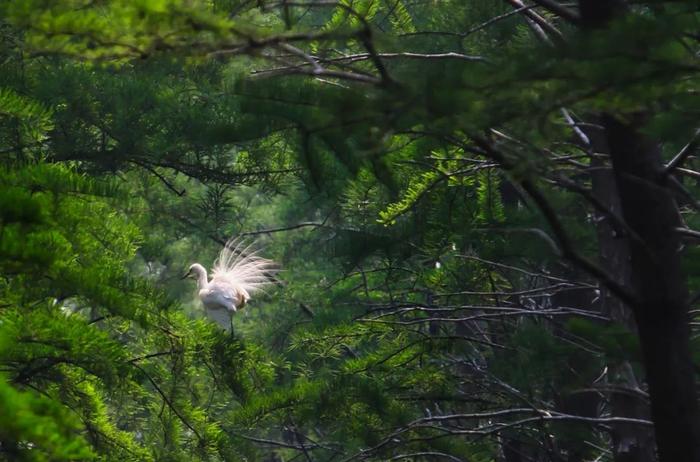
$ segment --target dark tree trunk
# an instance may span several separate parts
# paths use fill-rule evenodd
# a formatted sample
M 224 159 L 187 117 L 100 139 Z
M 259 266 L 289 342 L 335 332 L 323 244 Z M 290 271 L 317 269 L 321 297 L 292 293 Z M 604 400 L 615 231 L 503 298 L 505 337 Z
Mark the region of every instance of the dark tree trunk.
M 593 196 L 600 202 L 607 205 L 609 210 L 616 218 L 602 214 L 596 216 L 595 223 L 598 241 L 600 263 L 622 286 L 629 287 L 632 269 L 630 265 L 629 238 L 626 231 L 619 223 L 622 216 L 621 205 L 612 169 L 609 163 L 599 157 L 593 157 L 591 175 Z M 639 383 L 629 362 L 625 361 L 618 361 L 608 365 L 608 381 L 612 387 L 608 397 L 612 416 L 645 419 L 650 419 L 649 404 L 639 388 Z M 613 458 L 615 462 L 656 462 L 656 450 L 653 429 L 636 425 L 620 423 L 611 426 Z M 637 332 L 632 310 L 602 285 L 600 291 L 599 304 L 601 313 L 624 326 L 632 332 Z M 584 130 L 590 141 L 589 147 L 592 152 L 609 154 L 609 149 L 603 127 L 589 127 Z
M 685 277 L 681 268 L 681 240 L 675 229 L 681 225 L 679 210 L 667 185 L 659 146 L 638 132 L 635 126 L 623 123 L 611 116 L 604 116 L 604 123 L 624 220 L 639 238 L 629 238 L 631 283 L 637 303 L 632 307 L 638 328 L 649 388 L 652 416 L 660 460 L 666 462 L 700 461 L 700 418 L 695 387 L 694 373 L 690 349 L 690 331 L 688 313 L 688 294 Z

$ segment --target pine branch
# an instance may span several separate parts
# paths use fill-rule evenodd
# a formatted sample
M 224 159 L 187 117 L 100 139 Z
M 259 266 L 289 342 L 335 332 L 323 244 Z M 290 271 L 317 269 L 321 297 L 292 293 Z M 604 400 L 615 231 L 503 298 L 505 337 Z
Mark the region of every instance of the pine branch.
M 200 445 L 204 445 L 205 441 L 200 434 L 187 420 L 174 405 L 164 392 L 148 372 L 145 371 L 145 369 L 136 364 L 132 362 L 130 364 L 137 369 L 143 373 L 167 405 L 175 414 L 184 425 L 192 431 L 199 441 Z
M 523 189 L 532 199 L 548 223 L 558 242 L 562 256 L 602 282 L 609 290 L 621 300 L 631 306 L 636 306 L 638 302 L 637 298 L 625 287 L 617 282 L 615 278 L 604 270 L 577 252 L 557 214 L 549 202 L 531 180 L 525 179 L 519 182 Z M 505 170 L 513 170 L 514 166 L 486 140 L 476 135 L 470 138 L 493 159 L 501 163 Z

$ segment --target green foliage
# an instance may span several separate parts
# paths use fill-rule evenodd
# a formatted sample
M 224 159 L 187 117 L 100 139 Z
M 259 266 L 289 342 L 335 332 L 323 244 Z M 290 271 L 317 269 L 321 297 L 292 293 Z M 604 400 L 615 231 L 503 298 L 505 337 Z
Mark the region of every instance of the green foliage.
M 36 101 L 27 98 L 8 88 L 0 88 L 0 117 L 11 117 L 19 121 L 22 131 L 24 135 L 33 139 L 40 139 L 46 132 L 52 128 L 52 111 Z
M 641 361 L 641 353 L 638 338 L 624 326 L 614 323 L 603 327 L 587 320 L 583 319 L 572 319 L 569 323 L 568 327 L 572 333 L 579 336 L 595 345 L 599 348 L 611 359 L 621 361 L 628 359 L 636 361 Z
M 209 13 L 203 2 L 189 2 L 177 0 L 159 0 L 155 1 L 117 1 L 92 8 L 89 2 L 69 2 L 57 3 L 47 8 L 43 2 L 7 2 L 3 8 L 4 15 L 11 16 L 18 26 L 27 28 L 28 33 L 25 39 L 32 47 L 90 58 L 129 58 L 146 56 L 157 51 L 182 45 L 182 38 L 190 33 L 195 34 L 200 47 L 206 48 L 206 42 L 215 38 L 232 36 L 231 22 Z M 196 33 L 202 29 L 207 29 L 207 33 Z M 180 37 L 173 32 L 184 33 Z
M 0 108 L 0 460 L 438 460 L 495 461 L 514 448 L 527 460 L 604 460 L 611 445 L 607 426 L 593 420 L 610 416 L 619 369 L 639 370 L 640 350 L 633 328 L 617 318 L 595 280 L 557 257 L 558 231 L 523 185 L 540 190 L 579 254 L 593 261 L 602 255 L 608 216 L 574 193 L 595 191 L 595 172 L 608 169 L 606 157 L 580 141 L 589 114 L 605 111 L 627 120 L 644 113 L 640 128 L 663 143 L 667 160 L 683 148 L 697 127 L 697 12 L 681 5 L 639 6 L 606 28 L 585 34 L 539 7 L 535 11 L 552 26 L 544 43 L 532 23 L 506 3 L 483 0 L 428 2 L 369 0 L 314 3 L 176 0 L 30 1 L 2 3 Z M 208 267 L 225 239 L 238 233 L 258 239 L 261 254 L 282 264 L 278 285 L 259 294 L 234 319 L 234 334 L 225 333 L 203 318 L 191 285 L 178 279 L 194 260 Z M 686 179 L 678 196 L 686 225 L 698 222 L 689 199 L 699 186 Z M 695 252 L 691 247 L 683 260 L 692 289 L 700 289 Z M 680 174 L 696 177 L 697 161 L 691 155 Z
M 2 380 L 0 385 L 0 440 L 4 453 L 16 460 L 39 461 L 49 461 L 92 460 L 94 455 L 86 441 L 76 432 L 80 427 L 76 418 L 64 407 L 55 401 L 31 392 L 20 392 Z
M 490 170 L 482 170 L 477 175 L 478 184 L 476 192 L 478 206 L 479 210 L 478 215 L 478 219 L 487 223 L 500 222 L 505 221 L 505 213 L 499 189 L 501 179 Z
M 389 205 L 386 211 L 379 212 L 381 223 L 386 224 L 391 224 L 395 223 L 396 218 L 410 210 L 421 197 L 436 185 L 440 181 L 446 179 L 437 172 L 431 172 L 424 173 L 414 181 L 410 183 L 405 193 L 405 197 L 399 202 Z

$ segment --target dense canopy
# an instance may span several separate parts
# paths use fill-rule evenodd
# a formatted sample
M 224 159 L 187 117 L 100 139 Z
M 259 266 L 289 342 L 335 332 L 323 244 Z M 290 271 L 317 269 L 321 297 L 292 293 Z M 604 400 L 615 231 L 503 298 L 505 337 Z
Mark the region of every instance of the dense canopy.
M 696 380 L 699 369 L 700 235 L 700 1 L 552 0 L 4 0 L 0 6 L 0 461 L 499 461 L 700 462 L 700 417 Z M 281 266 L 272 283 L 235 314 L 230 332 L 206 318 L 192 282 L 180 279 L 194 261 L 210 269 L 224 242 L 235 235 Z

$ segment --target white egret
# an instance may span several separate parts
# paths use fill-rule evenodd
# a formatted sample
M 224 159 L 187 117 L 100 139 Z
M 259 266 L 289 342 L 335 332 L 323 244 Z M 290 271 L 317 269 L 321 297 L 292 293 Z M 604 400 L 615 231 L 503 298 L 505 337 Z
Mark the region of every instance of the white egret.
M 233 238 L 226 243 L 213 267 L 211 280 L 209 280 L 206 269 L 199 263 L 192 264 L 183 278 L 192 277 L 197 281 L 198 296 L 204 307 L 207 317 L 217 323 L 226 330 L 232 330 L 232 315 L 240 309 L 244 308 L 253 293 L 272 282 L 272 276 L 275 271 L 273 262 L 257 255 L 251 245 L 245 246 L 242 241 Z

